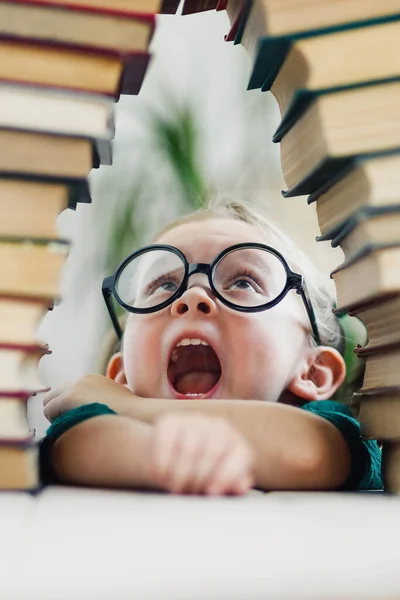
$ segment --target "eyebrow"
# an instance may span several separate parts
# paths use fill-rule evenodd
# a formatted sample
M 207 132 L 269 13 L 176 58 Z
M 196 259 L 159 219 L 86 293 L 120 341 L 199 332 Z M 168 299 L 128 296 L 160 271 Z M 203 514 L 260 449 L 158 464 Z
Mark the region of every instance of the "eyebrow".
M 284 265 L 281 262 L 278 257 L 271 253 L 265 250 L 257 249 L 244 249 L 246 253 L 251 253 L 255 256 L 255 260 L 252 256 L 252 266 L 259 267 L 262 271 L 266 271 L 273 275 L 273 271 L 271 268 L 271 262 L 269 259 L 271 256 L 275 262 L 280 264 L 284 269 Z M 232 253 L 234 254 L 241 251 L 240 250 Z M 263 254 L 263 258 L 261 258 L 261 251 Z M 267 260 L 263 260 L 264 257 Z

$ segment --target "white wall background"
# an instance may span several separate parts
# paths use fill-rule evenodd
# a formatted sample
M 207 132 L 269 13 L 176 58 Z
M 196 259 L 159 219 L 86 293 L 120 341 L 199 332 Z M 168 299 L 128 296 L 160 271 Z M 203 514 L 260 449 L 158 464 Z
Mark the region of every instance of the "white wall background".
M 159 16 L 152 44 L 153 59 L 139 97 L 122 97 L 116 107 L 116 133 L 114 147 L 114 165 L 93 171 L 90 177 L 93 201 L 92 205 L 79 205 L 76 212 L 66 211 L 59 218 L 60 233 L 72 239 L 72 249 L 64 269 L 62 283 L 63 302 L 44 318 L 39 333 L 49 344 L 54 354 L 41 360 L 40 371 L 45 384 L 55 387 L 93 371 L 107 318 L 101 296 L 102 264 L 106 237 L 112 213 L 122 190 L 137 178 L 144 168 L 148 169 L 152 159 L 152 142 L 149 138 L 146 116 L 150 108 L 168 116 L 168 98 L 195 107 L 201 138 L 201 156 L 207 178 L 217 190 L 248 194 L 267 205 L 273 218 L 312 256 L 325 277 L 341 260 L 341 250 L 332 250 L 328 244 L 318 244 L 313 240 L 318 233 L 314 208 L 307 206 L 305 198 L 282 199 L 280 192 L 284 187 L 280 169 L 279 146 L 272 143 L 272 135 L 279 121 L 279 112 L 272 95 L 255 90 L 246 91 L 250 68 L 250 61 L 244 49 L 224 41 L 224 34 L 230 29 L 226 13 L 214 11 L 190 16 Z M 159 198 L 155 211 L 167 217 L 171 191 L 163 166 L 154 161 L 154 172 Z M 42 399 L 38 396 L 30 401 L 30 421 L 42 436 L 48 424 L 40 412 Z

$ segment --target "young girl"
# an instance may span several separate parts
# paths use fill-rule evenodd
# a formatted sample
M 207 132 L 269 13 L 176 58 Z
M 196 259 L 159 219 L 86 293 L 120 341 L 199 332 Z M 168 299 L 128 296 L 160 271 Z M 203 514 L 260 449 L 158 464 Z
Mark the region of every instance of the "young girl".
M 112 304 L 117 301 L 128 311 L 121 350 L 110 359 L 106 377 L 94 375 L 46 394 L 44 413 L 53 422 L 40 446 L 44 480 L 89 485 L 163 490 L 176 493 L 243 494 L 253 487 L 265 490 L 381 489 L 380 452 L 376 441 L 362 441 L 359 425 L 346 407 L 330 400 L 345 378 L 345 365 L 340 352 L 343 342 L 338 322 L 332 311 L 332 301 L 307 260 L 274 226 L 247 206 L 233 202 L 216 205 L 180 219 L 159 234 L 154 243 L 131 254 L 103 284 L 103 294 L 118 335 L 122 335 Z

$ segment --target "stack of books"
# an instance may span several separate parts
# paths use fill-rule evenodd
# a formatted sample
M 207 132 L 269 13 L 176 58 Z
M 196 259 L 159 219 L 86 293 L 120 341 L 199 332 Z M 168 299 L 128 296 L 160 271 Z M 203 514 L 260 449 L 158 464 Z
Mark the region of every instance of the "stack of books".
M 92 168 L 112 162 L 111 141 L 114 135 L 114 104 L 121 94 L 138 94 L 150 61 L 149 46 L 155 26 L 155 12 L 176 12 L 179 0 L 0 0 L 0 351 L 0 489 L 35 489 L 39 483 L 37 452 L 28 424 L 26 410 L 27 398 L 45 388 L 37 373 L 38 362 L 49 350 L 45 343 L 37 338 L 37 327 L 47 310 L 60 300 L 60 274 L 69 249 L 69 240 L 60 239 L 56 224 L 58 214 L 67 208 L 75 209 L 78 203 L 91 201 L 87 177 Z
M 245 0 L 242 4 L 242 14 L 234 36 L 235 43 L 241 43 L 253 57 L 249 87 L 271 91 L 278 103 L 281 119 L 273 139 L 281 144 L 281 164 L 287 188 L 285 196 L 309 195 L 308 203 L 315 203 L 321 234 L 319 240 L 330 240 L 333 246 L 341 246 L 345 260 L 332 274 L 337 290 L 337 312 L 359 316 L 368 329 L 368 345 L 355 351 L 366 360 L 363 386 L 356 395 L 363 435 L 383 441 L 383 472 L 386 491 L 400 492 L 400 6 L 399 0 L 301 0 Z M 232 29 L 236 23 L 232 16 L 240 3 L 234 0 L 230 16 Z

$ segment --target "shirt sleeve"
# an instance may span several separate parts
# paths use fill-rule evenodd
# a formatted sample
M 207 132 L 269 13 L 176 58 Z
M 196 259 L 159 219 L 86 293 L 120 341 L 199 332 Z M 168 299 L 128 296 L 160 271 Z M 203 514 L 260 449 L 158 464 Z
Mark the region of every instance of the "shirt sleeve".
M 52 423 L 46 432 L 46 436 L 39 442 L 40 470 L 42 484 L 59 483 L 60 481 L 52 467 L 50 457 L 52 448 L 54 444 L 61 435 L 76 425 L 86 420 L 97 416 L 117 413 L 104 404 L 98 403 L 93 403 L 81 406 L 71 410 L 63 414 Z
M 360 424 L 352 415 L 348 407 L 337 402 L 328 400 L 322 400 L 320 401 L 313 401 L 303 405 L 303 409 L 313 413 L 329 421 L 340 431 L 348 445 L 351 456 L 351 471 L 349 477 L 341 489 L 352 491 L 362 491 L 383 490 L 381 470 L 381 451 L 376 440 L 366 440 L 362 438 Z

